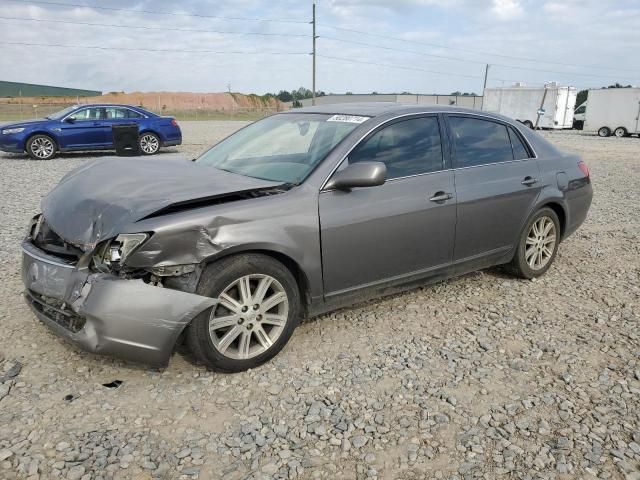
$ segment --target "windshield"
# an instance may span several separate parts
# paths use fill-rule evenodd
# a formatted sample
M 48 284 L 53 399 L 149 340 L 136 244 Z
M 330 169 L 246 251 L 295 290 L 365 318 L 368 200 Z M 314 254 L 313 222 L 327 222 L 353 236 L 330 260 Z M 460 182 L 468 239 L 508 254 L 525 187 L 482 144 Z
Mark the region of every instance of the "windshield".
M 196 163 L 247 176 L 286 183 L 297 184 L 304 180 L 317 164 L 344 138 L 360 124 L 366 121 L 369 117 L 321 114 L 281 114 L 272 116 L 248 126 L 214 146 L 197 159 Z
M 73 111 L 79 107 L 75 105 L 70 107 L 69 107 L 48 116 L 46 118 L 54 120 L 57 120 L 62 118 Z

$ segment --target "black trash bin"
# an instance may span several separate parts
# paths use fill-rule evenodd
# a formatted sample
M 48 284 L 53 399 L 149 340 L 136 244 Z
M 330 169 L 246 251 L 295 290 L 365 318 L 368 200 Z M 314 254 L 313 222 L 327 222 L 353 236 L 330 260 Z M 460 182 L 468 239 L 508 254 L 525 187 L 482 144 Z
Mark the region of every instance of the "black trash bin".
M 113 142 L 118 156 L 134 156 L 139 155 L 138 128 L 138 124 L 121 124 L 119 125 L 113 125 L 112 128 Z

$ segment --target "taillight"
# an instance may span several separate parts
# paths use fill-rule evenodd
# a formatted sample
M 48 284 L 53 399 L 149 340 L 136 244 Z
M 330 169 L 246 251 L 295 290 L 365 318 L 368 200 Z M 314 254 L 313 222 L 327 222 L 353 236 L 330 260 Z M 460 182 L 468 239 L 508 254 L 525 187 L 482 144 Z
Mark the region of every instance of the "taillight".
M 578 160 L 578 166 L 582 173 L 588 178 L 590 177 L 590 172 L 588 167 L 584 161 L 580 160 L 579 162 Z
M 177 119 L 171 119 L 171 124 L 176 127 L 178 126 L 178 124 L 176 120 Z

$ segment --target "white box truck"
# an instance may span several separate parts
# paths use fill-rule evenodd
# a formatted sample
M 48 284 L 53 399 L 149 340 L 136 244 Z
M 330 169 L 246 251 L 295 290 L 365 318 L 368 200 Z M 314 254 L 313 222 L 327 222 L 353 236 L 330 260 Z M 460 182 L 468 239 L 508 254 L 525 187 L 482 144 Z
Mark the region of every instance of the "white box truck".
M 640 88 L 607 88 L 589 90 L 585 108 L 583 130 L 589 132 L 597 132 L 600 137 L 607 137 L 613 134 L 618 137 L 623 137 L 633 134 L 640 134 Z
M 549 129 L 569 129 L 573 127 L 573 114 L 576 100 L 577 92 L 575 87 L 563 87 L 554 82 L 547 85 L 545 94 L 545 87 L 527 87 L 522 84 L 517 84 L 512 87 L 489 88 L 485 89 L 482 110 L 501 114 L 519 121 L 533 129 L 538 119 L 538 112 L 542 113 L 538 122 L 538 128 Z

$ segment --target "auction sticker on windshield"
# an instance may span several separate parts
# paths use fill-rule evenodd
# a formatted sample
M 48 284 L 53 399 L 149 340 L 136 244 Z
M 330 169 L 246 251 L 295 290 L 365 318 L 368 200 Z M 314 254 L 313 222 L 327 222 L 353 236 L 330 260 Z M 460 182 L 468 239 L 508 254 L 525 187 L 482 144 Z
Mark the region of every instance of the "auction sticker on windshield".
M 342 115 L 334 115 L 326 120 L 329 122 L 338 122 L 355 123 L 360 124 L 368 120 L 370 118 L 365 116 Z

